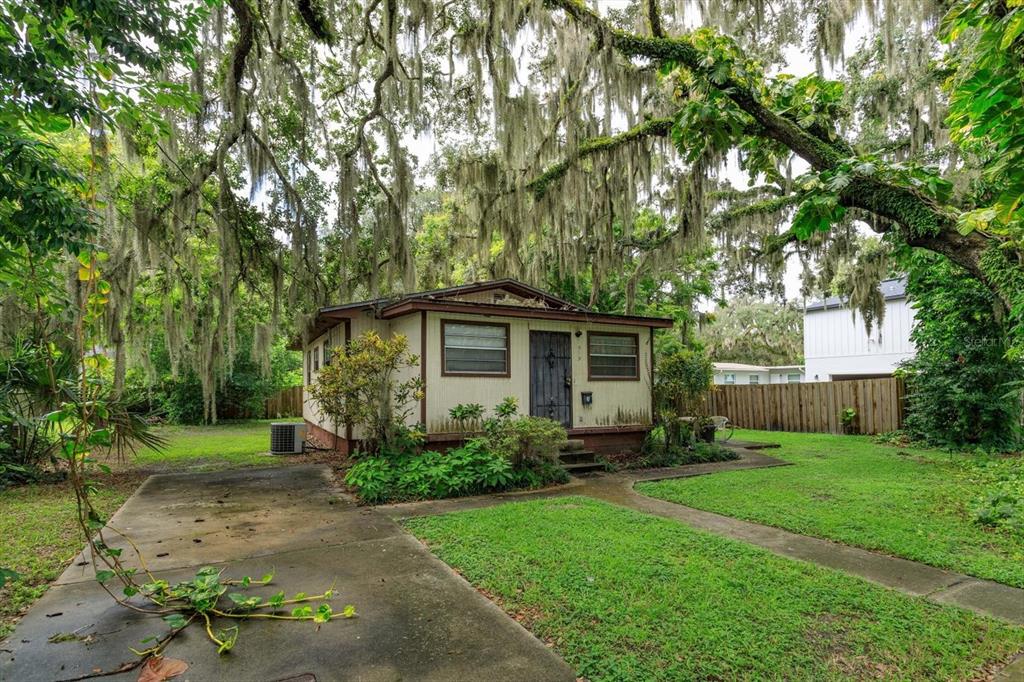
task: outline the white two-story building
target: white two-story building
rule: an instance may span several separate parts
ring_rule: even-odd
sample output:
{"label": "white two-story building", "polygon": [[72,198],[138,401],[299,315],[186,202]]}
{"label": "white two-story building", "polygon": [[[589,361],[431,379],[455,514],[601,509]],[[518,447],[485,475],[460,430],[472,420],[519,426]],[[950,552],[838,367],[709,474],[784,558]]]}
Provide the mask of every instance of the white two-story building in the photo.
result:
{"label": "white two-story building", "polygon": [[915,357],[915,349],[910,337],[914,322],[914,311],[907,299],[905,278],[884,280],[881,284],[881,292],[885,301],[885,314],[881,324],[876,324],[869,335],[859,313],[851,310],[844,299],[833,297],[811,303],[805,308],[804,327],[804,356],[806,381],[826,381],[873,378],[890,376],[902,361]]}

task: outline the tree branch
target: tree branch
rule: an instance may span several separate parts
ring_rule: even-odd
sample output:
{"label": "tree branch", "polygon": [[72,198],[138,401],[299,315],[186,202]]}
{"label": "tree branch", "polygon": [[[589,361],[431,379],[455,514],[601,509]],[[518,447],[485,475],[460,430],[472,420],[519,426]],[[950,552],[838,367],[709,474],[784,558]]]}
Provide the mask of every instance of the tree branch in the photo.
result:
{"label": "tree branch", "polygon": [[685,66],[696,74],[703,76],[757,122],[764,130],[764,135],[783,144],[818,170],[833,169],[843,158],[837,149],[795,123],[765,106],[746,85],[730,77],[719,83],[710,79],[709,67],[705,65],[704,54],[683,38],[644,37],[614,28],[595,12],[577,0],[546,0],[549,6],[562,9],[574,20],[597,33],[599,39],[609,39],[611,45],[624,56],[650,59],[658,62],[673,61]]}
{"label": "tree branch", "polygon": [[628,130],[613,136],[592,138],[581,143],[572,155],[550,166],[538,177],[525,185],[533,194],[535,199],[542,199],[552,183],[560,179],[576,161],[600,152],[608,151],[647,137],[664,137],[670,132],[674,122],[672,118],[660,118],[648,120]]}
{"label": "tree branch", "polygon": [[658,5],[658,0],[647,0],[646,9],[647,16],[652,35],[656,37],[665,37],[665,35]]}

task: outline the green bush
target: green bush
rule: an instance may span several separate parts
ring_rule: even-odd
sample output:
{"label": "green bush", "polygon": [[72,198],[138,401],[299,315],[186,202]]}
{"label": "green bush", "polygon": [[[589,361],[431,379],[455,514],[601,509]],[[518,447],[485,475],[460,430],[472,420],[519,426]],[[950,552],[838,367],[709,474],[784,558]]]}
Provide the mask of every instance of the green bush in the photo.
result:
{"label": "green bush", "polygon": [[568,440],[565,428],[559,423],[547,418],[529,416],[489,419],[485,424],[485,436],[481,439],[489,451],[505,458],[516,468],[528,467],[542,463],[556,461],[561,447]]}
{"label": "green bush", "polygon": [[357,487],[361,498],[365,501],[374,504],[407,500],[444,498],[488,493],[524,487],[535,487],[546,483],[566,480],[565,471],[555,466],[516,469],[506,457],[487,450],[483,439],[473,439],[463,446],[444,453],[429,451],[418,454],[408,453],[400,456],[363,458],[349,470],[345,480],[350,485]]}
{"label": "green bush", "polygon": [[651,468],[734,460],[739,456],[733,451],[714,443],[695,442],[687,446],[674,444],[668,441],[665,428],[658,425],[646,435],[641,451],[641,456],[626,463],[629,468]]}
{"label": "green bush", "polygon": [[911,439],[950,448],[980,447],[987,450],[1011,450],[1021,446],[1020,417],[1020,383],[1024,377],[1024,362],[1007,357],[1005,322],[993,309],[990,291],[945,259],[934,255],[917,254],[910,260],[908,293],[915,306],[915,324],[911,336],[917,350],[915,357],[903,365],[907,388],[905,429]]}

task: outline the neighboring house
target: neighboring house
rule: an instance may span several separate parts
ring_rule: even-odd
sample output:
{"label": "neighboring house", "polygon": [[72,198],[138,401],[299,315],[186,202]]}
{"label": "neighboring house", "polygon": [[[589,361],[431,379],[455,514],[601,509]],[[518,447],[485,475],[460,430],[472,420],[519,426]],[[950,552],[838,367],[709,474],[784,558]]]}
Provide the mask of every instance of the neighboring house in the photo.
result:
{"label": "neighboring house", "polygon": [[800,383],[804,381],[804,368],[799,365],[765,366],[736,363],[713,363],[714,370],[713,381],[716,385],[752,385],[767,384]]}
{"label": "neighboring house", "polygon": [[869,336],[861,315],[850,309],[843,298],[833,297],[811,303],[805,308],[804,329],[804,357],[807,381],[824,381],[873,378],[891,376],[901,361],[914,357],[915,349],[910,337],[914,321],[914,311],[907,300],[905,278],[884,280],[880,285],[885,304],[885,315],[881,324],[876,324]]}
{"label": "neighboring house", "polygon": [[[382,335],[401,334],[408,338],[410,351],[420,356],[419,366],[404,372],[419,372],[427,390],[408,424],[424,424],[429,442],[455,444],[466,436],[448,415],[454,405],[480,403],[488,414],[506,395],[517,398],[521,413],[553,418],[568,428],[571,437],[583,439],[588,448],[606,452],[639,447],[652,422],[653,329],[672,327],[672,320],[594,312],[512,279],[505,279],[410,294],[396,299],[379,299],[319,309],[304,342],[292,344],[303,351],[305,385],[312,384],[331,350],[372,329]],[[356,446],[361,434],[334,427],[308,396],[304,400],[304,418],[313,433],[333,444],[335,432],[340,439],[338,449],[347,452]]]}

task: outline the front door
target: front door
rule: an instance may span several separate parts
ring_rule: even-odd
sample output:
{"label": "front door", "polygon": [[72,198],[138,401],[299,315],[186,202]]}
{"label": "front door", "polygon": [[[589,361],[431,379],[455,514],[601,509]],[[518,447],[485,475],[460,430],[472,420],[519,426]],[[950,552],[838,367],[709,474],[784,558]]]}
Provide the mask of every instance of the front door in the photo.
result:
{"label": "front door", "polygon": [[530,331],[530,415],[550,418],[569,428],[572,424],[572,362],[570,333],[564,332]]}

